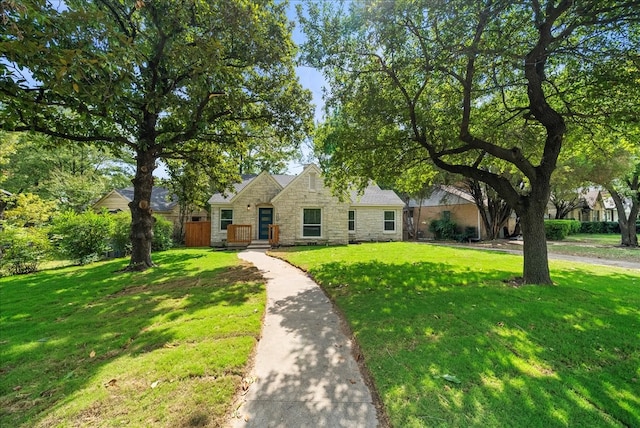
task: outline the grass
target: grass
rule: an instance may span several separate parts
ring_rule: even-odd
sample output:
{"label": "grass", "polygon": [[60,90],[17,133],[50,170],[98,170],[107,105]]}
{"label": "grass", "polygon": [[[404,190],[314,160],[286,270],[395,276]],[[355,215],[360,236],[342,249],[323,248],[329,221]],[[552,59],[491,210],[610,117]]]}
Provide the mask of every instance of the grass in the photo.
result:
{"label": "grass", "polygon": [[362,349],[363,355],[392,424],[397,427],[452,426],[492,427],[515,426],[540,427],[569,426],[640,426],[640,271],[556,261],[550,263],[556,287],[512,287],[507,280],[521,274],[521,256],[465,249],[405,243],[386,243],[343,247],[295,248],[274,253],[311,273],[344,313]]}
{"label": "grass", "polygon": [[266,296],[261,277],[256,269],[242,264],[234,253],[220,253],[199,249],[183,249],[158,253],[153,259],[160,266],[141,273],[115,273],[129,262],[124,259],[98,263],[83,267],[68,267],[27,275],[0,279],[0,349],[2,356],[0,367],[0,426],[221,426],[242,379],[246,365],[260,331]]}
{"label": "grass", "polygon": [[[620,235],[612,234],[578,234],[569,236],[562,241],[547,241],[549,253],[553,253],[592,258],[609,259],[640,263],[640,249],[636,248],[620,247]],[[517,249],[522,249],[520,244]]]}

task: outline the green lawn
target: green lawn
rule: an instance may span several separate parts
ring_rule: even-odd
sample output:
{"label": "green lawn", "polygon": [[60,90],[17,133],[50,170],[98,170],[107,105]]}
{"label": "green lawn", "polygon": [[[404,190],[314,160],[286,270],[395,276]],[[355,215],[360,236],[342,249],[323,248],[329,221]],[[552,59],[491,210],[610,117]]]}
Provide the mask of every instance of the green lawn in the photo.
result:
{"label": "green lawn", "polygon": [[610,234],[578,234],[569,236],[562,241],[548,241],[548,248],[550,252],[584,257],[619,260],[640,263],[640,248],[635,248],[621,247],[620,244],[621,239],[620,235]]}
{"label": "green lawn", "polygon": [[640,271],[555,261],[550,263],[555,287],[526,286],[515,288],[507,280],[521,274],[522,257],[500,253],[407,243],[385,243],[339,247],[295,248],[273,253],[309,271],[343,311],[354,332],[392,424],[397,427],[449,426],[468,427],[640,426]]}
{"label": "green lawn", "polygon": [[246,365],[260,331],[266,296],[261,276],[255,268],[241,264],[235,253],[219,253],[201,249],[181,249],[156,254],[153,259],[160,266],[141,273],[118,273],[129,261],[122,259],[83,266],[44,271],[36,274],[0,279],[0,426],[220,426],[242,379]]}

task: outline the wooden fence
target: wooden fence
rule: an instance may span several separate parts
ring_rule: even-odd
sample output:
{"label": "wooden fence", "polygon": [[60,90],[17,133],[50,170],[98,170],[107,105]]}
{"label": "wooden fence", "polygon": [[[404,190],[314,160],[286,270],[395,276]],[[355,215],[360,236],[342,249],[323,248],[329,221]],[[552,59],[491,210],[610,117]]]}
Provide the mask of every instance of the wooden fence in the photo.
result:
{"label": "wooden fence", "polygon": [[201,247],[210,246],[211,236],[211,222],[205,221],[197,222],[186,222],[185,235],[185,247]]}
{"label": "wooden fence", "polygon": [[232,244],[243,243],[250,244],[252,240],[251,237],[252,233],[252,226],[250,225],[231,224],[227,226],[227,243]]}
{"label": "wooden fence", "polygon": [[270,224],[268,227],[268,231],[269,243],[271,246],[277,246],[279,243],[279,226],[274,224]]}

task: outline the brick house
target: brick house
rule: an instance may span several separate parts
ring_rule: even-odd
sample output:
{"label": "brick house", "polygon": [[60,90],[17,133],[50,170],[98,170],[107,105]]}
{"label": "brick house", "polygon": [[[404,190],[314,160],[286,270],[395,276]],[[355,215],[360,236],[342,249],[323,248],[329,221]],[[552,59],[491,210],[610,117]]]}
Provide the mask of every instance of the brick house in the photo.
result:
{"label": "brick house", "polygon": [[[360,241],[402,241],[402,220],[403,202],[392,190],[383,190],[372,184],[359,196],[353,193],[348,201],[341,202],[324,184],[321,171],[316,165],[308,165],[298,176],[274,175],[264,172],[256,176],[245,176],[230,194],[214,194],[209,201],[211,208],[211,246],[229,245],[240,241],[247,242],[274,239],[278,245],[291,245],[316,243],[343,244]],[[244,228],[244,238],[238,238],[235,231]]]}

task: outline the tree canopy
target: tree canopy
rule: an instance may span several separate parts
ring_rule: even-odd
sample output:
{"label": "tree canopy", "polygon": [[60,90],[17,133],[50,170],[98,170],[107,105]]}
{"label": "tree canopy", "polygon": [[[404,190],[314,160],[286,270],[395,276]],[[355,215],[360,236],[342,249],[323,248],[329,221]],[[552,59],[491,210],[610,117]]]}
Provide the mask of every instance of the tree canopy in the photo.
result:
{"label": "tree canopy", "polygon": [[521,218],[524,241],[524,283],[550,284],[543,219],[550,193],[550,183],[567,131],[581,118],[588,116],[596,123],[605,120],[601,112],[579,108],[586,94],[616,110],[616,89],[592,74],[613,58],[637,58],[640,1],[532,1],[516,2],[500,0],[399,1],[383,1],[310,4],[305,13],[299,12],[308,41],[303,47],[305,62],[323,70],[330,86],[327,105],[332,128],[323,134],[321,143],[328,151],[327,171],[333,178],[345,173],[351,176],[374,177],[379,174],[400,174],[416,163],[429,162],[441,169],[489,184]]}
{"label": "tree canopy", "polygon": [[310,94],[299,85],[294,70],[295,47],[291,39],[291,26],[285,15],[286,3],[267,0],[248,2],[240,0],[164,0],[123,2],[116,0],[68,0],[57,5],[37,0],[28,0],[21,3],[3,2],[0,71],[0,128],[10,131],[33,131],[78,142],[102,145],[114,150],[126,147],[136,158],[131,236],[133,249],[130,267],[143,269],[152,265],[150,250],[153,220],[149,202],[153,183],[153,174],[158,159],[175,159],[199,165],[208,174],[226,174],[239,168],[221,168],[221,164],[239,165],[241,156],[250,144],[276,140],[282,146],[295,146],[308,133],[311,121]]}

